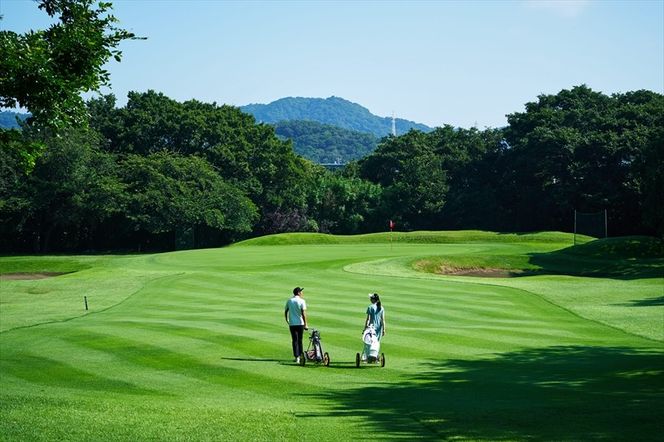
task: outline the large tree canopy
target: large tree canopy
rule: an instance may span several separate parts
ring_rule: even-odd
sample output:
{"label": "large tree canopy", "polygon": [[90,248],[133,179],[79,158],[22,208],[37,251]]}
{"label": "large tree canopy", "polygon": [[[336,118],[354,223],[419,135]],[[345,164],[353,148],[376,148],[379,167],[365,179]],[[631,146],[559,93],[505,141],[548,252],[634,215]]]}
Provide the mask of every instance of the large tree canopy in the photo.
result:
{"label": "large tree canopy", "polygon": [[159,233],[173,231],[182,226],[206,226],[221,230],[248,232],[252,229],[257,214],[255,205],[238,189],[224,182],[205,160],[195,156],[183,156],[163,151],[146,156],[130,155],[121,164],[122,181],[127,187],[127,216],[132,222],[137,230],[142,229],[152,233]]}
{"label": "large tree canopy", "polygon": [[109,73],[103,66],[112,58],[120,62],[121,52],[117,47],[123,40],[137,38],[133,34],[116,26],[117,19],[109,13],[113,5],[109,2],[99,2],[95,8],[95,0],[40,0],[38,7],[59,20],[46,30],[33,30],[23,35],[8,31],[0,31],[0,107],[25,107],[32,115],[32,122],[38,125],[58,130],[68,126],[79,126],[86,123],[86,111],[81,92],[96,91],[109,84]]}
{"label": "large tree canopy", "polygon": [[[17,164],[13,169],[5,167],[2,172],[0,181],[6,182],[8,177],[19,175],[14,187],[7,192],[8,205],[0,204],[0,219],[3,229],[12,229],[16,240],[34,244],[34,250],[49,250],[55,235],[57,248],[76,247],[80,244],[87,245],[96,227],[113,215],[124,211],[124,186],[119,182],[114,158],[98,148],[98,135],[91,131],[82,129],[65,131],[61,137],[49,137],[45,142],[46,147],[43,154],[38,158],[33,172],[27,176],[17,171]],[[6,160],[4,165],[11,165]],[[15,203],[21,210],[16,210]]]}
{"label": "large tree canopy", "polygon": [[257,227],[270,231],[270,216],[303,209],[306,199],[304,159],[294,153],[291,144],[276,137],[272,125],[257,124],[253,117],[232,106],[203,103],[196,100],[178,102],[154,91],[144,93],[130,92],[126,107],[116,109],[114,96],[107,96],[89,101],[92,126],[100,132],[106,141],[106,149],[114,153],[147,155],[164,150],[182,155],[195,155],[205,158],[226,181],[244,191],[261,210],[261,224]]}
{"label": "large tree canopy", "polygon": [[536,102],[526,103],[526,112],[508,115],[509,126],[506,131],[506,138],[513,148],[510,154],[511,167],[506,177],[507,191],[515,197],[512,206],[523,230],[561,228],[574,209],[591,212],[606,209],[612,211],[612,227],[622,233],[632,233],[645,224],[654,224],[641,218],[643,201],[651,198],[645,194],[644,179],[648,181],[649,167],[661,168],[663,164],[643,159],[652,154],[653,141],[664,124],[664,96],[650,91],[638,91],[608,96],[592,90],[586,86],[578,86],[554,95],[541,95]]}
{"label": "large tree canopy", "polygon": [[427,134],[414,131],[402,136],[383,140],[375,152],[359,162],[361,176],[384,187],[383,208],[391,211],[391,217],[404,220],[406,228],[475,228],[518,231],[543,230],[572,230],[574,210],[589,212],[609,210],[609,230],[615,234],[664,233],[661,206],[661,191],[654,190],[662,183],[662,128],[664,124],[664,96],[650,91],[637,91],[609,96],[592,90],[586,86],[580,86],[552,95],[541,95],[537,101],[526,104],[525,111],[508,115],[509,127],[482,131],[445,126]]}

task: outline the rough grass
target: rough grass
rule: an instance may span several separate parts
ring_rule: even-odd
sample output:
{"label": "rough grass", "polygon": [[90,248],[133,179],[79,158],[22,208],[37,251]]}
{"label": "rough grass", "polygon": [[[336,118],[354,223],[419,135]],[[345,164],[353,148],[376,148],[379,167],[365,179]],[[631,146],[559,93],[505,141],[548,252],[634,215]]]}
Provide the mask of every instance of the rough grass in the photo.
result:
{"label": "rough grass", "polygon": [[622,279],[651,278],[664,277],[664,240],[648,237],[628,237],[596,240],[591,242],[545,253],[529,253],[504,255],[484,254],[454,255],[427,257],[416,260],[412,265],[420,271],[443,274],[465,269],[499,269],[511,272],[512,276],[523,275],[549,274],[608,277]]}
{"label": "rough grass", "polygon": [[[334,244],[321,244],[318,238],[299,235],[260,239],[269,245],[294,239],[305,244],[243,246],[130,257],[106,257],[74,273],[44,280],[0,282],[0,440],[284,440],[445,439],[468,440],[653,440],[660,437],[664,387],[662,340],[638,331],[634,321],[659,328],[664,307],[653,296],[664,280],[636,275],[583,277],[555,274],[503,279],[449,277],[415,271],[410,264],[424,256],[473,256],[516,257],[555,253],[570,246],[569,235],[536,234],[526,241],[496,241],[501,235],[470,232],[466,243],[463,234],[426,232],[415,241],[345,238]],[[320,329],[324,348],[331,355],[332,367],[293,365],[282,305],[295,285],[304,286],[312,326]],[[382,349],[388,358],[386,368],[354,367],[355,353],[361,349],[360,335],[369,291],[382,294],[389,323]],[[91,289],[90,304],[108,303],[107,307],[82,315],[82,294]],[[12,258],[1,258],[1,268],[21,268]],[[570,264],[590,258],[567,253]],[[429,234],[441,237],[433,243],[418,242]],[[29,294],[33,288],[48,292]],[[5,327],[5,323],[31,326]]]}

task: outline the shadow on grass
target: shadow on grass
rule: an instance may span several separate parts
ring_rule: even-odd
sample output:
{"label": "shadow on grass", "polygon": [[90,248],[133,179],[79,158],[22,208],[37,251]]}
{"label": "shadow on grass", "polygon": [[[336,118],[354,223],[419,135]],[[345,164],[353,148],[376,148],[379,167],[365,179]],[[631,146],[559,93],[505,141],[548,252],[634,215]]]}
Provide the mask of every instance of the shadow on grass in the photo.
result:
{"label": "shadow on grass", "polygon": [[634,300],[629,303],[623,305],[640,307],[663,306],[664,304],[664,296],[660,296],[660,297],[644,299],[642,300]]}
{"label": "shadow on grass", "polygon": [[538,274],[565,274],[577,276],[597,277],[628,280],[633,279],[656,278],[664,278],[664,242],[655,238],[643,237],[625,237],[598,240],[548,253],[529,254],[529,263],[540,268],[525,272],[518,276],[526,276]]}
{"label": "shadow on grass", "polygon": [[455,360],[434,362],[423,365],[421,374],[397,384],[370,383],[363,388],[326,392],[322,396],[331,406],[335,416],[365,416],[370,424],[367,432],[401,438],[499,440],[650,440],[661,438],[664,403],[664,352],[635,350],[629,348],[553,347],[505,354],[490,360]]}
{"label": "shadow on grass", "polygon": [[[292,359],[281,359],[259,358],[242,358],[226,357],[222,357],[221,360],[233,361],[242,362],[250,362],[254,363],[256,362],[265,363],[265,362],[276,363],[277,365],[281,365],[297,367],[301,366]],[[309,365],[316,365],[314,364],[306,364]]]}
{"label": "shadow on grass", "polygon": [[558,275],[566,275],[626,280],[656,278],[664,278],[664,258],[658,259],[622,259],[594,258],[582,256],[577,256],[564,249],[559,251],[541,254],[529,254],[529,263],[540,268],[535,270],[528,270],[511,276]]}
{"label": "shadow on grass", "polygon": [[284,363],[288,361],[283,359],[263,358],[242,358],[226,357],[222,357],[219,359],[226,360],[236,361],[249,362],[275,362]]}

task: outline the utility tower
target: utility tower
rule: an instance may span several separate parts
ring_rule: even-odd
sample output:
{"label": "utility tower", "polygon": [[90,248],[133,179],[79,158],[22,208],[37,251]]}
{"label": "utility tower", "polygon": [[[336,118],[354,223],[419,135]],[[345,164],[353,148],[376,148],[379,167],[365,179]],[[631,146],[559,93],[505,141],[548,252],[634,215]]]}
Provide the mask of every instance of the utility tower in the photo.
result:
{"label": "utility tower", "polygon": [[395,120],[394,112],[392,112],[392,136],[395,136],[396,138],[396,118]]}

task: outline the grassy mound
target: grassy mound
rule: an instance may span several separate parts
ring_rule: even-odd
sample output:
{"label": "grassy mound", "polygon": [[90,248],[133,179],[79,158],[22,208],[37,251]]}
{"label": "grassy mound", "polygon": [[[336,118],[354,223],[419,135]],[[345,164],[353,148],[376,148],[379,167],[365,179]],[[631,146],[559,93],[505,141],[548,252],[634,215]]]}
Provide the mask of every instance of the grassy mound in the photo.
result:
{"label": "grassy mound", "polygon": [[[315,233],[289,233],[270,235],[251,239],[235,244],[235,246],[253,246],[286,245],[374,243],[390,243],[437,244],[497,242],[502,243],[551,243],[572,244],[574,235],[568,233],[560,232],[514,233],[502,233],[483,231],[465,230],[463,231],[440,231],[388,232],[346,236]],[[577,235],[577,241],[585,242],[593,238]]]}

